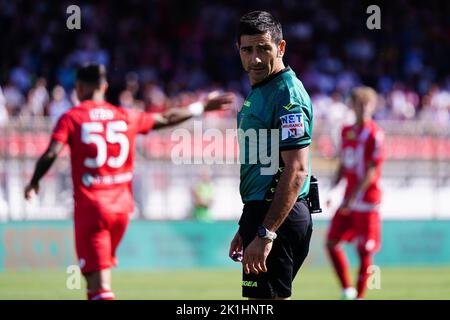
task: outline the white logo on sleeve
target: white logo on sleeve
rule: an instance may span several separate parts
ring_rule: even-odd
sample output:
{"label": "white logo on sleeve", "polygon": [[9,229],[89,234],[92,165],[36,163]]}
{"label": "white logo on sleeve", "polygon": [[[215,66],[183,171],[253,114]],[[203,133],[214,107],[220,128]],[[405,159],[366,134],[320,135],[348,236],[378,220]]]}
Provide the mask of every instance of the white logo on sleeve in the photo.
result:
{"label": "white logo on sleeve", "polygon": [[304,136],[305,131],[304,124],[303,114],[299,113],[295,113],[297,114],[288,114],[281,117],[280,118],[281,122],[282,140],[285,140],[289,138],[298,138]]}

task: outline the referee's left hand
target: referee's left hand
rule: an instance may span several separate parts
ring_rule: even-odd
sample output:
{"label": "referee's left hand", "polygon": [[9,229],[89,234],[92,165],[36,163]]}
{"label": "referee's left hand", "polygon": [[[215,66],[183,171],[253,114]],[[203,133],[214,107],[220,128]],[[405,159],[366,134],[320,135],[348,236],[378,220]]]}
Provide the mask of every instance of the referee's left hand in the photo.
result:
{"label": "referee's left hand", "polygon": [[259,274],[259,272],[267,272],[266,260],[272,248],[273,242],[267,239],[263,239],[259,237],[255,237],[254,239],[244,251],[244,257],[242,262],[243,264],[244,271],[247,275],[251,272],[255,274]]}

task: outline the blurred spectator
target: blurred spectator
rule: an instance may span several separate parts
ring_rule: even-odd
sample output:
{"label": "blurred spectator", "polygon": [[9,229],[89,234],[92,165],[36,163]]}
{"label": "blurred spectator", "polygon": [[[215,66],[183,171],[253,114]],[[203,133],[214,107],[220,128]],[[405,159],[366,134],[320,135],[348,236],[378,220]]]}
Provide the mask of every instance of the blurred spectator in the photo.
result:
{"label": "blurred spectator", "polygon": [[67,56],[67,61],[70,66],[76,66],[81,65],[87,63],[95,63],[102,64],[108,67],[110,58],[109,57],[109,53],[104,49],[99,47],[99,42],[96,34],[86,34],[79,37],[78,48]]}
{"label": "blurred spectator", "polygon": [[31,75],[27,68],[21,65],[13,68],[10,73],[10,80],[21,92],[25,92],[28,91],[31,85]]}
{"label": "blurred spectator", "polygon": [[[111,67],[109,93],[111,102],[152,112],[160,112],[170,107],[171,101],[184,103],[184,91],[206,90],[211,83],[221,88],[246,93],[250,89],[234,52],[234,23],[241,13],[251,9],[245,2],[202,1],[196,0],[186,2],[156,0],[150,1],[81,3],[82,31],[68,31],[59,13],[65,12],[66,2],[36,4],[30,0],[15,2],[0,0],[0,28],[11,27],[3,35],[3,42],[9,46],[0,46],[0,79],[9,117],[24,114],[45,115],[45,88],[60,84],[68,92],[73,89],[76,65],[88,62],[99,62]],[[272,4],[265,0],[254,0],[252,8],[262,7],[274,13],[285,25],[285,37],[292,47],[285,61],[295,69],[310,93],[316,97],[318,113],[321,118],[334,117],[330,111],[341,108],[333,102],[332,93],[338,91],[345,98],[354,86],[364,84],[377,87],[386,103],[377,110],[376,118],[406,120],[426,116],[427,110],[439,110],[439,121],[447,123],[448,109],[444,105],[450,90],[444,81],[449,73],[450,39],[447,4],[444,0],[435,3],[395,1],[383,3],[382,29],[376,31],[365,28],[366,8],[362,1],[350,0],[338,4],[325,0],[303,1],[284,1]],[[47,85],[31,87],[35,78],[46,78]],[[433,82],[440,87],[437,92],[431,89]],[[246,81],[237,81],[241,77]]]}
{"label": "blurred spectator", "polygon": [[1,87],[0,88],[0,128],[8,123],[8,113],[6,107],[6,100],[3,94]]}
{"label": "blurred spectator", "polygon": [[134,98],[135,97],[136,97],[139,91],[140,86],[139,85],[139,75],[134,72],[128,72],[125,78],[126,84],[126,90],[130,92]]}
{"label": "blurred spectator", "polygon": [[358,38],[350,40],[345,47],[347,57],[351,60],[367,63],[375,57],[375,51],[374,44],[365,37],[358,37]]}
{"label": "blurred spectator", "polygon": [[47,108],[49,101],[49,95],[46,86],[46,80],[40,77],[36,82],[35,86],[28,91],[26,103],[22,109],[19,115],[28,116],[44,116],[47,112]]}
{"label": "blurred spectator", "polygon": [[312,94],[311,98],[314,108],[314,117],[317,119],[325,120],[327,118],[327,114],[328,108],[332,101],[331,97],[325,94],[321,93],[315,93],[317,94]]}
{"label": "blurred spectator", "polygon": [[436,86],[432,86],[428,93],[424,96],[423,100],[422,109],[419,115],[419,119],[432,123],[437,126],[444,127],[450,127],[450,92],[443,90]]}
{"label": "blurred spectator", "polygon": [[144,95],[145,110],[148,112],[152,112],[157,113],[164,112],[168,107],[168,102],[169,104],[168,98],[162,89],[162,88],[152,83],[147,83],[144,87],[144,92],[143,97]]}
{"label": "blurred spectator", "polygon": [[409,90],[404,89],[402,85],[396,84],[393,89],[388,95],[387,103],[391,106],[393,119],[400,120],[409,120],[414,118],[416,113],[418,106],[419,99],[417,94]]}
{"label": "blurred spectator", "polygon": [[128,90],[125,90],[121,92],[119,98],[119,105],[120,107],[129,109],[134,108],[134,99],[133,94],[132,92]]}
{"label": "blurred spectator", "polygon": [[339,91],[335,91],[332,95],[327,108],[326,124],[330,129],[331,133],[331,137],[333,140],[334,145],[339,145],[341,138],[341,131],[344,125],[352,125],[355,121],[355,115],[353,111],[343,102],[343,97]]}
{"label": "blurred spectator", "polygon": [[49,115],[51,119],[52,123],[56,123],[59,118],[67,111],[71,108],[71,104],[67,98],[66,93],[63,87],[59,85],[58,85],[53,88],[52,95],[52,101],[50,102],[49,109]]}
{"label": "blurred spectator", "polygon": [[126,89],[127,90],[122,91],[119,97],[119,106],[125,108],[130,108],[136,109],[142,111],[144,111],[145,107],[144,102],[141,100],[135,99],[133,94],[130,90]]}
{"label": "blurred spectator", "polygon": [[11,83],[10,83],[5,87],[4,88],[3,93],[6,103],[6,108],[8,112],[11,116],[14,116],[19,115],[20,112],[25,100],[23,95],[18,88]]}
{"label": "blurred spectator", "polygon": [[214,195],[214,191],[213,186],[211,180],[211,173],[208,167],[204,167],[201,173],[200,180],[196,183],[192,189],[193,203],[192,218],[198,221],[207,221],[211,220],[210,212],[210,208],[212,204]]}

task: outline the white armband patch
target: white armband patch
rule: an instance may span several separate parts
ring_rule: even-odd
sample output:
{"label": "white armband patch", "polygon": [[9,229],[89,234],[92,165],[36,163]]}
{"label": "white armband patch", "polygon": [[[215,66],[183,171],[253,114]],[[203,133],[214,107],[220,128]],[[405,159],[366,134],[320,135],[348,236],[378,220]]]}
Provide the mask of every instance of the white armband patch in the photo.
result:
{"label": "white armband patch", "polygon": [[204,111],[204,106],[202,102],[197,102],[190,104],[188,107],[189,111],[194,115],[192,116],[201,116]]}
{"label": "white armband patch", "polygon": [[294,114],[288,114],[281,117],[280,116],[282,136],[280,139],[285,140],[289,138],[298,138],[304,136],[305,131],[304,124],[303,113],[296,113]]}

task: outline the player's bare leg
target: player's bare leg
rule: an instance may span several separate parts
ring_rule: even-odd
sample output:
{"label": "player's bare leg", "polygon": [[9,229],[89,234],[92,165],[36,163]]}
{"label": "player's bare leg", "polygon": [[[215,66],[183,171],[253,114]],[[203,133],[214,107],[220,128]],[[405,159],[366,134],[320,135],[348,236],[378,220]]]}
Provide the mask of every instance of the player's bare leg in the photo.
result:
{"label": "player's bare leg", "polygon": [[111,269],[104,269],[99,271],[84,274],[87,284],[88,300],[114,300],[115,298],[114,294],[111,289]]}
{"label": "player's bare leg", "polygon": [[338,277],[342,287],[342,299],[354,299],[356,296],[356,291],[351,285],[348,269],[349,269],[348,264],[349,266],[348,260],[345,253],[339,245],[339,241],[333,240],[328,240],[326,244],[327,251],[330,257],[335,271]]}
{"label": "player's bare leg", "polygon": [[372,262],[373,254],[360,245],[358,248],[358,254],[360,262],[360,266],[358,274],[357,285],[357,299],[363,299],[367,286],[367,280],[369,275],[367,271],[369,266],[373,263]]}

